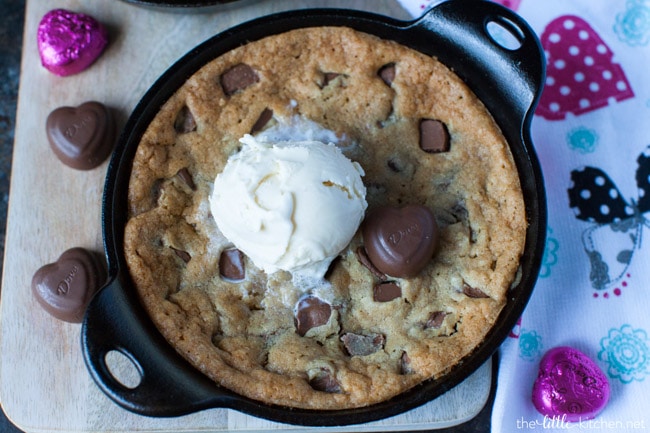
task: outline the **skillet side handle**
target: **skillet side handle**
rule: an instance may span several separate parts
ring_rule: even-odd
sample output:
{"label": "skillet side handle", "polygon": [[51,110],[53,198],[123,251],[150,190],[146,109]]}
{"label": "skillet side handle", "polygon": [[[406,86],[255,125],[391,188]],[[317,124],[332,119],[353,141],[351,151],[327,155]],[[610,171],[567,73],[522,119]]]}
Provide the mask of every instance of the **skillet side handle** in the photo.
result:
{"label": "skillet side handle", "polygon": [[[526,21],[509,9],[491,1],[485,0],[452,0],[437,5],[419,19],[413,22],[410,31],[422,34],[422,40],[426,41],[426,34],[434,33],[444,46],[436,47],[437,55],[443,63],[454,64],[454,70],[462,77],[496,117],[501,117],[500,121],[517,122],[520,130],[529,123],[543,88],[545,77],[545,56],[538,37]],[[515,39],[519,47],[508,48],[490,29],[490,24],[509,34],[509,39]],[[502,95],[501,100],[496,100],[493,95]],[[506,109],[510,113],[502,113]]]}
{"label": "skillet side handle", "polygon": [[[138,414],[157,417],[180,416],[210,407],[227,407],[232,405],[232,398],[198,372],[187,368],[186,361],[179,356],[154,329],[149,329],[140,322],[138,317],[145,317],[143,311],[135,311],[139,305],[135,306],[127,299],[124,291],[121,287],[122,282],[118,276],[98,292],[89,305],[82,325],[81,338],[84,360],[92,377],[102,391],[117,404],[130,411]],[[111,351],[117,351],[133,363],[140,376],[140,382],[133,387],[124,385],[111,373],[106,357]]]}

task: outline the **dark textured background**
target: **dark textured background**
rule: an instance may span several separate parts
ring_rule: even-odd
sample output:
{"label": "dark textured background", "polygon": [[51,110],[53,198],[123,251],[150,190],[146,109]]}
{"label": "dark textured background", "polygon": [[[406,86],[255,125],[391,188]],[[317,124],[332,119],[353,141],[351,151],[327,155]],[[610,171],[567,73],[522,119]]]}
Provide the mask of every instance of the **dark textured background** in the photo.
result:
{"label": "dark textured background", "polygon": [[[1,273],[4,256],[5,236],[11,167],[19,77],[25,4],[25,0],[0,0],[0,256],[0,271]],[[21,432],[7,420],[2,412],[0,416],[0,433],[16,433]]]}
{"label": "dark textured background", "polygon": [[[4,258],[5,235],[13,143],[16,120],[16,110],[19,82],[25,6],[25,0],[0,0],[0,149],[0,254],[0,258]],[[441,433],[475,433],[489,431],[491,406],[494,398],[496,369],[494,367],[492,391],[487,405],[476,418],[469,422],[456,427],[437,431]],[[10,423],[2,412],[0,416],[0,433],[20,433],[20,431]],[[2,269],[2,260],[0,260],[0,272]]]}

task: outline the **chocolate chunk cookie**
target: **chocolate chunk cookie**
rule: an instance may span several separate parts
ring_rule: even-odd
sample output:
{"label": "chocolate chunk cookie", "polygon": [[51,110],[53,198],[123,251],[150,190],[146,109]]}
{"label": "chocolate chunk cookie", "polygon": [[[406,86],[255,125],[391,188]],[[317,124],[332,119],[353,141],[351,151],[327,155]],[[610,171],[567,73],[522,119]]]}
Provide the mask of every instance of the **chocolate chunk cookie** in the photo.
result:
{"label": "chocolate chunk cookie", "polygon": [[[194,366],[222,386],[263,403],[310,409],[337,409],[359,407],[387,400],[427,379],[443,375],[482,342],[506,304],[508,290],[516,275],[525,240],[526,216],[518,175],[508,145],[491,115],[460,78],[438,60],[398,44],[347,28],[321,27],[295,30],[254,41],[226,53],[203,66],[164,104],[142,138],[134,160],[129,189],[129,213],[125,233],[125,252],[130,274],[147,313],[170,344]],[[329,268],[323,281],[302,281],[283,271],[265,274],[218,231],[208,203],[213,182],[231,156],[239,151],[244,134],[293,136],[311,131],[314,125],[364,169],[369,216],[381,209],[417,209],[415,223],[402,220],[409,212],[391,213],[396,233],[386,233],[382,239],[412,239],[388,250],[402,258],[378,258],[381,240],[364,237],[361,228]],[[417,266],[403,266],[402,261],[414,259]],[[416,237],[435,236],[435,242]]]}

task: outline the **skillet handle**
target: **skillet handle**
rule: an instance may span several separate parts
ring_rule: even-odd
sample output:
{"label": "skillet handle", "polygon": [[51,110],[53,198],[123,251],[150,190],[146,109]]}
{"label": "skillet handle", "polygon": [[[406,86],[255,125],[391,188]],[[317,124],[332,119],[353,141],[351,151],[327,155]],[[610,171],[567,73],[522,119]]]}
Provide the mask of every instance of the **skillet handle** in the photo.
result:
{"label": "skillet handle", "polygon": [[[408,30],[413,36],[418,36],[424,52],[433,50],[426,47],[427,36],[435,35],[442,45],[435,48],[436,56],[444,63],[453,64],[455,72],[464,79],[500,122],[517,122],[520,130],[525,130],[532,117],[533,112],[542,91],[545,78],[545,56],[537,35],[521,17],[509,9],[491,1],[452,0],[437,5],[418,19],[411,23]],[[507,48],[502,39],[496,38],[491,26],[510,34],[509,37],[515,41],[517,46],[513,48]]]}
{"label": "skillet handle", "polygon": [[[157,417],[180,416],[210,407],[231,407],[236,399],[195,370],[187,367],[187,362],[177,354],[152,325],[148,327],[138,319],[146,316],[141,305],[130,301],[122,288],[123,282],[119,276],[112,280],[97,293],[87,308],[81,331],[82,347],[85,363],[93,379],[105,394],[123,408],[138,414]],[[139,372],[140,382],[134,387],[124,385],[111,372],[107,363],[106,355],[115,350],[130,360]]]}

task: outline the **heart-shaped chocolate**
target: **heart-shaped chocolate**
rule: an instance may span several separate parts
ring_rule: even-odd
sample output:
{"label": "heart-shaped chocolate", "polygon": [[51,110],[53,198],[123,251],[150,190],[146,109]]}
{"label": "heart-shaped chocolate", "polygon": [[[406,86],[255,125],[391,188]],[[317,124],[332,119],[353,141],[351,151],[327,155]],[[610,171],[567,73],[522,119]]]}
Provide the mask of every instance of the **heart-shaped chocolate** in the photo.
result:
{"label": "heart-shaped chocolate", "polygon": [[362,232],[366,253],[371,262],[378,270],[394,277],[406,278],[416,276],[430,261],[437,248],[439,237],[439,230],[433,214],[429,208],[419,205],[409,205],[401,208],[389,207],[380,207],[369,213],[362,224]]}
{"label": "heart-shaped chocolate", "polygon": [[60,107],[52,111],[49,115],[46,122],[46,131],[51,148],[59,159],[65,164],[73,168],[81,170],[89,170],[98,166],[109,156],[114,146],[115,132],[115,126],[111,111],[104,105],[95,101],[88,101],[76,107]]}
{"label": "heart-shaped chocolate", "polygon": [[83,248],[76,247],[65,251],[55,263],[48,264],[40,268],[34,275],[32,279],[32,292],[39,303],[46,311],[56,318],[67,322],[76,323],[81,323],[87,305],[93,295],[104,282],[106,275],[105,266],[96,254]]}
{"label": "heart-shaped chocolate", "polygon": [[577,422],[592,419],[605,407],[610,395],[610,386],[604,373],[587,355],[574,348],[564,346],[554,348],[548,351],[541,360],[538,375],[533,387],[532,400],[535,406],[540,413],[549,417],[558,417],[570,422]]}
{"label": "heart-shaped chocolate", "polygon": [[78,73],[89,67],[102,53],[108,42],[108,33],[105,27],[91,16],[62,9],[56,9],[47,13],[40,21],[37,32],[37,42],[42,65],[51,72],[60,76],[66,76]]}

